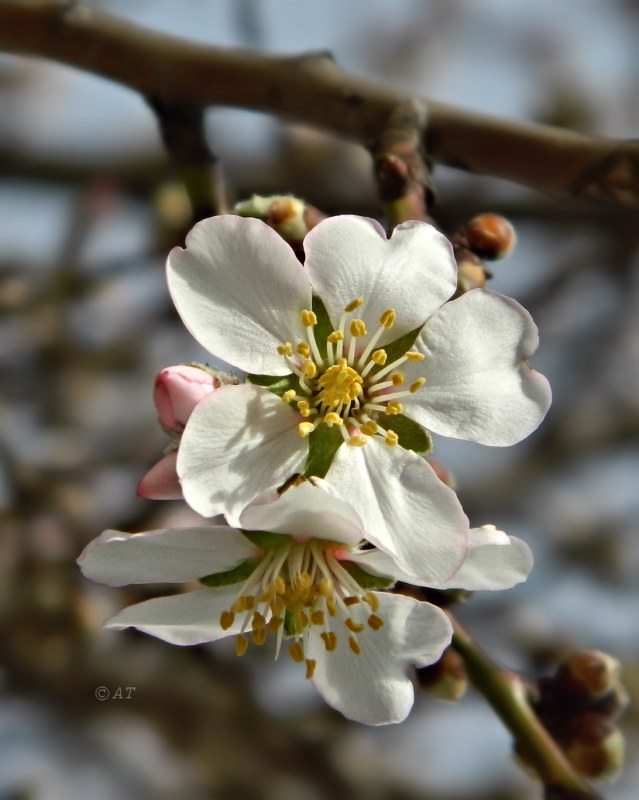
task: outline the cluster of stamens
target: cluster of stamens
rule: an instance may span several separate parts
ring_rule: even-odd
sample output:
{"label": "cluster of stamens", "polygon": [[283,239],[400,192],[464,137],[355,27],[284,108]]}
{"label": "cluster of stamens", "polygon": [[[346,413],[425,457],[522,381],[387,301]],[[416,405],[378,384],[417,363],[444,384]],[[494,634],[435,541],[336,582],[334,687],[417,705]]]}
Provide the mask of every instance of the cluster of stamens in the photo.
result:
{"label": "cluster of stamens", "polygon": [[305,656],[306,646],[311,628],[315,626],[322,629],[320,636],[327,652],[336,650],[340,637],[335,631],[335,621],[341,621],[345,629],[348,647],[358,656],[362,650],[357,637],[367,626],[353,618],[350,610],[354,605],[365,604],[369,606],[366,623],[373,631],[383,627],[383,620],[374,613],[380,606],[375,594],[362,588],[340,563],[334,551],[343,546],[321,540],[312,540],[302,543],[286,539],[281,547],[266,551],[255,570],[240,589],[234,602],[220,617],[220,625],[225,631],[233,626],[238,615],[244,615],[240,631],[235,644],[236,654],[241,657],[247,650],[250,639],[257,646],[264,645],[270,634],[276,638],[276,659],[279,654],[284,636],[294,639],[288,646],[288,654],[296,662],[305,662],[307,679],[313,678],[316,661]]}
{"label": "cluster of stamens", "polygon": [[323,357],[317,345],[314,329],[317,324],[316,314],[310,310],[303,310],[300,315],[308,340],[295,344],[287,341],[276,348],[299,381],[299,393],[293,388],[282,394],[282,402],[295,404],[304,420],[298,425],[299,436],[306,437],[322,424],[339,426],[345,441],[352,446],[363,446],[370,436],[380,436],[389,447],[398,445],[398,435],[392,428],[380,426],[379,414],[395,415],[403,413],[402,399],[418,391],[427,382],[421,376],[406,389],[394,391],[405,384],[405,375],[397,369],[406,361],[418,362],[424,359],[424,354],[410,350],[389,364],[386,350],[375,347],[381,336],[394,325],[396,317],[395,309],[388,309],[380,316],[379,327],[370,338],[363,319],[350,319],[347,327],[347,317],[364,304],[364,299],[360,297],[349,303],[344,309],[338,327],[326,337],[326,358]]}

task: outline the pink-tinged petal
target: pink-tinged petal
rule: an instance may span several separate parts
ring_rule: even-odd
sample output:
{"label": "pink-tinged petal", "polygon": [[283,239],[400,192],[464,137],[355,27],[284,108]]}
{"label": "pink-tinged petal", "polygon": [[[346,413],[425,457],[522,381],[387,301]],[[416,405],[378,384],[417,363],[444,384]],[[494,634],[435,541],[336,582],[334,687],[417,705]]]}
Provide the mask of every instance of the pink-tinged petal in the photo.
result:
{"label": "pink-tinged petal", "polygon": [[183,434],[178,453],[177,467],[185,499],[194,510],[207,517],[223,512],[231,525],[239,525],[239,513],[255,498],[266,490],[282,484],[293,474],[302,470],[308,451],[308,440],[299,438],[297,426],[301,417],[277,396],[257,386],[244,384],[220,388],[201,401],[193,412]]}
{"label": "pink-tinged petal", "polygon": [[468,522],[455,493],[438,479],[430,466],[413,452],[389,447],[371,438],[366,445],[359,448],[344,446],[339,449],[326,477],[339,495],[353,504],[364,523],[367,539],[394,558],[400,567],[423,584],[446,580],[457,571],[466,556],[468,535]]}
{"label": "pink-tinged petal", "polygon": [[176,469],[177,451],[173,450],[164,456],[147,472],[138,485],[136,493],[140,498],[162,500],[179,499],[183,496]]}
{"label": "pink-tinged petal", "polygon": [[364,305],[353,315],[364,320],[370,335],[378,328],[380,315],[388,308],[394,308],[397,314],[395,325],[378,340],[380,345],[393,341],[424,323],[455,291],[457,270],[449,241],[432,226],[424,222],[410,221],[397,226],[389,241],[380,225],[373,220],[354,216],[339,216],[324,220],[309,232],[304,241],[306,257],[305,266],[315,293],[324,301],[333,323],[337,324],[346,304],[360,296],[364,298]]}
{"label": "pink-tinged petal", "polygon": [[248,372],[283,376],[290,371],[276,349],[284,340],[294,342],[302,339],[304,332],[299,316],[301,311],[311,307],[311,292],[309,280],[293,251],[276,232],[260,220],[226,215],[203,220],[195,225],[186,238],[186,248],[175,248],[170,252],[167,263],[167,277],[170,293],[183,322],[199,343],[219,358]]}
{"label": "pink-tinged petal", "polygon": [[219,619],[222,612],[228,610],[237,597],[239,586],[235,585],[213,589],[202,589],[172,596],[151,599],[126,608],[104,624],[105,628],[120,630],[131,627],[175,645],[186,646],[210,642],[239,633],[243,619],[239,614],[231,627],[225,630],[220,627]]}
{"label": "pink-tinged petal", "polygon": [[186,424],[191,413],[199,401],[219,387],[220,383],[215,376],[205,370],[185,365],[179,365],[167,368],[158,373],[155,380],[154,389],[154,401],[158,414],[160,423],[167,429],[181,432]]}
{"label": "pink-tinged petal", "polygon": [[343,627],[336,631],[338,639],[336,649],[330,653],[326,651],[317,626],[311,627],[306,657],[317,660],[313,683],[326,701],[351,720],[370,725],[398,723],[405,719],[414,703],[414,691],[408,672],[410,665],[423,666],[436,662],[452,639],[452,628],[446,615],[438,608],[402,595],[375,592],[380,604],[375,614],[385,622],[379,630],[373,630],[365,623],[369,612],[363,603],[350,608],[353,617],[365,627],[363,632],[356,636],[362,652],[358,655],[349,648]]}
{"label": "pink-tinged petal", "polygon": [[528,312],[514,300],[477,288],[444,305],[426,324],[416,342],[416,349],[426,354],[426,360],[419,365],[420,371],[426,378],[426,385],[404,403],[405,413],[427,428],[439,434],[496,446],[511,445],[523,439],[538,427],[550,406],[551,392],[547,379],[530,367],[527,358],[536,350],[538,343],[537,329]]}
{"label": "pink-tinged petal", "polygon": [[458,588],[472,591],[509,589],[526,580],[533,566],[533,556],[527,544],[516,538],[510,536],[490,525],[470,529],[468,556],[456,574],[446,582],[436,587],[441,589]]}
{"label": "pink-tinged petal", "polygon": [[270,503],[258,503],[250,505],[240,514],[240,527],[247,530],[264,530],[291,535],[299,541],[305,541],[312,538],[339,542],[353,547],[366,536],[359,516],[351,505],[338,497],[330,485],[319,479],[289,488]]}
{"label": "pink-tinged petal", "polygon": [[84,575],[91,580],[113,586],[159,582],[164,583],[185,582],[232,569],[248,559],[255,557],[260,551],[237,530],[224,526],[170,530],[159,530],[136,534],[108,530],[88,544],[79,558],[78,563]]}

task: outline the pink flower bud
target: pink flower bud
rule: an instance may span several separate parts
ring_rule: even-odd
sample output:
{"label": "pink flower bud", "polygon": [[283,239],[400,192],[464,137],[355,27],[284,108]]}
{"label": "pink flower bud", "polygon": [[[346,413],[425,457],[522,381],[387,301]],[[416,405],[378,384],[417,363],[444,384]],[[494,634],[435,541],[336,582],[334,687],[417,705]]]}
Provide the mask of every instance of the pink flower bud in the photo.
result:
{"label": "pink flower bud", "polygon": [[138,485],[137,494],[140,498],[162,500],[179,499],[183,497],[176,470],[177,450],[173,450],[163,457],[147,472]]}
{"label": "pink flower bud", "polygon": [[199,401],[220,386],[220,380],[206,370],[191,366],[179,365],[166,368],[158,373],[155,381],[154,392],[154,399],[160,422],[165,429],[176,432],[182,432],[191,413]]}

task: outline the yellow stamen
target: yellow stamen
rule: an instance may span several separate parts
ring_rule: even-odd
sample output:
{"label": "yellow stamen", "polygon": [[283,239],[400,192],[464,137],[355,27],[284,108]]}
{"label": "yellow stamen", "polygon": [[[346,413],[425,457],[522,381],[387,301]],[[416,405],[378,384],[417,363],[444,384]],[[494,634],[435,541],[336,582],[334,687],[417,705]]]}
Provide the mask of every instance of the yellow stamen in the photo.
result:
{"label": "yellow stamen", "polygon": [[286,608],[286,602],[280,597],[275,597],[270,603],[270,607],[273,615],[277,616],[281,616],[285,612]]}
{"label": "yellow stamen", "polygon": [[340,330],[336,330],[327,336],[327,341],[332,344],[335,344],[340,341],[343,341],[344,337],[344,333]]}
{"label": "yellow stamen", "polygon": [[309,310],[303,310],[300,315],[301,320],[304,327],[314,327],[317,323],[317,319],[316,315],[313,311]]}
{"label": "yellow stamen", "polygon": [[371,356],[371,360],[376,364],[380,365],[380,366],[385,364],[387,360],[387,352],[383,349],[379,349],[374,351]]}
{"label": "yellow stamen", "polygon": [[284,621],[283,617],[277,616],[273,616],[267,624],[267,630],[271,633],[276,633],[281,626],[283,625]]}
{"label": "yellow stamen", "polygon": [[325,621],[325,616],[323,610],[317,610],[311,613],[311,622],[316,625],[323,625]]}
{"label": "yellow stamen", "polygon": [[365,337],[367,334],[367,330],[364,322],[360,319],[355,319],[350,322],[349,326],[349,330],[352,337]]}
{"label": "yellow stamen", "polygon": [[309,343],[301,342],[296,345],[296,352],[300,355],[305,358],[309,358],[311,353],[311,349]]}
{"label": "yellow stamen", "polygon": [[420,377],[410,385],[409,390],[412,394],[416,392],[425,385],[426,381],[425,377]]}
{"label": "yellow stamen", "polygon": [[233,624],[235,619],[235,615],[230,611],[223,611],[220,616],[220,625],[223,630],[228,630]]}
{"label": "yellow stamen", "polygon": [[392,401],[387,404],[386,409],[386,413],[389,415],[395,415],[403,413],[403,406],[400,402]]}
{"label": "yellow stamen", "polygon": [[364,630],[364,625],[355,622],[352,618],[348,617],[344,621],[345,626],[354,633],[359,633]]}
{"label": "yellow stamen", "polygon": [[301,438],[306,438],[314,429],[313,423],[309,422],[303,422],[298,424],[298,433]]}
{"label": "yellow stamen", "polygon": [[348,443],[350,446],[357,447],[361,447],[366,445],[367,441],[366,437],[355,434],[349,438]]}
{"label": "yellow stamen", "polygon": [[394,309],[390,308],[383,312],[379,320],[380,323],[384,328],[389,329],[393,326],[396,318],[396,313]]}
{"label": "yellow stamen", "polygon": [[369,420],[360,426],[361,433],[366,434],[364,435],[371,436],[378,432],[378,426],[373,420]]}
{"label": "yellow stamen", "polygon": [[353,636],[349,636],[348,641],[349,646],[352,651],[357,655],[361,654],[361,648],[358,642]]}
{"label": "yellow stamen", "polygon": [[425,359],[425,355],[421,353],[414,351],[407,351],[404,356],[409,360],[415,362],[420,362]]}
{"label": "yellow stamen", "polygon": [[330,616],[335,616],[337,608],[336,603],[333,597],[327,597],[325,603],[326,601],[326,607],[328,612]]}
{"label": "yellow stamen", "polygon": [[245,654],[248,648],[248,639],[243,635],[238,635],[235,640],[235,654],[239,657]]}
{"label": "yellow stamen", "polygon": [[326,577],[322,577],[319,584],[319,591],[321,595],[327,598],[332,598],[334,593],[332,585]]}
{"label": "yellow stamen", "polygon": [[379,630],[383,626],[384,622],[380,617],[372,613],[368,618],[367,622],[371,629],[375,630]]}
{"label": "yellow stamen", "polygon": [[274,581],[272,585],[275,590],[278,594],[283,594],[286,589],[286,584],[284,580],[281,576],[277,576]]}
{"label": "yellow stamen", "polygon": [[255,631],[255,629],[264,629],[266,624],[265,617],[261,613],[256,611],[253,615],[252,622],[252,627]]}
{"label": "yellow stamen", "polygon": [[346,606],[350,606],[358,604],[360,601],[358,597],[352,596],[348,596],[344,598],[344,603]]}
{"label": "yellow stamen", "polygon": [[335,633],[331,631],[327,632],[323,632],[320,636],[324,642],[326,650],[330,652],[331,651],[335,650],[337,643],[337,637]]}
{"label": "yellow stamen", "polygon": [[259,629],[253,629],[251,632],[251,639],[253,643],[257,646],[261,646],[266,642],[267,636],[267,631],[264,627]]}
{"label": "yellow stamen", "polygon": [[277,346],[277,352],[281,355],[290,357],[293,353],[292,346],[290,342],[286,342]]}
{"label": "yellow stamen", "polygon": [[297,407],[300,413],[304,418],[310,416],[310,407],[308,402],[304,400],[297,401]]}
{"label": "yellow stamen", "polygon": [[350,313],[362,306],[364,302],[364,297],[358,297],[345,306],[344,310],[346,313]]}
{"label": "yellow stamen", "polygon": [[315,671],[316,665],[316,659],[306,659],[306,669],[305,678],[309,681],[313,676]]}
{"label": "yellow stamen", "polygon": [[296,393],[294,389],[290,389],[283,393],[281,397],[282,401],[287,404],[294,400]]}
{"label": "yellow stamen", "polygon": [[329,412],[323,416],[323,421],[330,426],[334,424],[341,425],[343,424],[343,420],[337,413],[333,412]]}
{"label": "yellow stamen", "polygon": [[391,447],[398,446],[398,436],[392,429],[387,429],[386,433],[385,444]]}
{"label": "yellow stamen", "polygon": [[337,406],[343,403],[349,403],[362,393],[362,378],[356,370],[349,366],[345,358],[340,358],[337,364],[330,366],[319,379],[318,383],[322,387],[318,397],[324,406]]}
{"label": "yellow stamen", "polygon": [[312,379],[317,375],[317,367],[315,363],[310,360],[306,360],[303,365],[302,370],[305,377]]}
{"label": "yellow stamen", "polygon": [[295,662],[300,663],[304,660],[304,653],[302,644],[298,640],[296,642],[288,646],[288,652],[290,656]]}
{"label": "yellow stamen", "polygon": [[365,596],[365,600],[373,611],[377,611],[379,607],[379,600],[377,596],[372,592],[367,592]]}
{"label": "yellow stamen", "polygon": [[393,372],[395,373],[391,373],[389,377],[393,384],[393,385],[397,387],[403,385],[405,381],[404,374],[397,372]]}

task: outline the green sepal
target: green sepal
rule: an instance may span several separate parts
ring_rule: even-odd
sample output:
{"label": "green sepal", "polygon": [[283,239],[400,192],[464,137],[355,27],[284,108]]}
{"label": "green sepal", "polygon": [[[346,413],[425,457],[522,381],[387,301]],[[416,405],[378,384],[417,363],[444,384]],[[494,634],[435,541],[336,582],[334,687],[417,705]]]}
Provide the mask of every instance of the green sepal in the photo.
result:
{"label": "green sepal", "polygon": [[338,450],[344,441],[343,437],[338,425],[329,426],[322,423],[309,435],[309,451],[303,473],[304,477],[308,478],[313,476],[321,478],[325,477]]}
{"label": "green sepal", "polygon": [[[410,331],[391,343],[383,346],[387,356],[386,364],[390,364],[405,354],[413,345],[423,326],[420,326]],[[373,371],[374,375],[377,369]]]}
{"label": "green sepal", "polygon": [[387,578],[370,573],[362,568],[356,563],[344,560],[340,562],[340,566],[346,570],[351,575],[361,588],[366,589],[388,588],[394,584],[395,580],[391,578]]}
{"label": "green sepal", "polygon": [[229,571],[216,573],[200,578],[199,582],[210,588],[225,586],[241,582],[247,579],[260,563],[260,559],[248,559]]}
{"label": "green sepal", "polygon": [[313,295],[312,300],[312,309],[315,314],[317,319],[317,323],[314,327],[314,334],[317,346],[322,357],[326,360],[327,354],[327,338],[335,329],[323,302],[318,296]]}
{"label": "green sepal", "polygon": [[291,537],[287,534],[275,533],[269,531],[255,530],[242,530],[242,534],[255,545],[265,550],[274,550],[282,547],[290,541]]}
{"label": "green sepal", "polygon": [[276,376],[252,374],[247,374],[247,381],[252,384],[260,386],[281,397],[287,391],[292,389],[299,393],[299,382],[298,378],[295,374],[291,373],[284,376]]}
{"label": "green sepal", "polygon": [[402,448],[413,451],[420,454],[427,454],[433,451],[433,446],[432,439],[428,431],[423,428],[418,423],[402,414],[391,415],[385,414],[381,414],[376,420],[385,430],[392,429],[397,435],[399,444]]}

